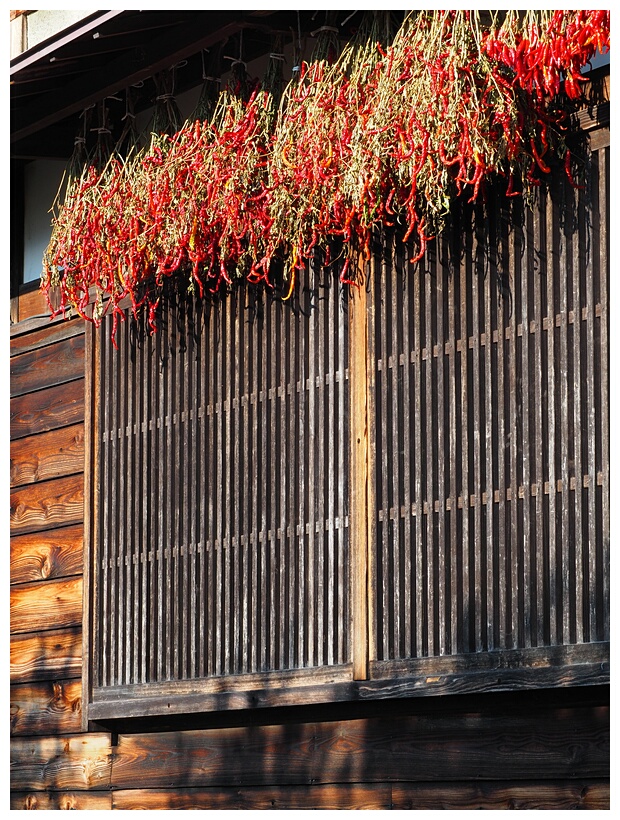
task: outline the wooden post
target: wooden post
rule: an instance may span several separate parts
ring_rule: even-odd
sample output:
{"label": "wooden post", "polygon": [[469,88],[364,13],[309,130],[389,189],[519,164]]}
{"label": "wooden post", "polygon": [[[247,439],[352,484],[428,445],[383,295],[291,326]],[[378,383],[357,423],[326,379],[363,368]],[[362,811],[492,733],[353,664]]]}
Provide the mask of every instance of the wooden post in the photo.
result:
{"label": "wooden post", "polygon": [[349,308],[349,368],[351,415],[351,494],[350,527],[352,648],[353,680],[364,680],[368,678],[369,633],[368,626],[368,455],[368,386],[367,363],[368,358],[367,307],[366,283],[362,282],[361,287],[353,293]]}

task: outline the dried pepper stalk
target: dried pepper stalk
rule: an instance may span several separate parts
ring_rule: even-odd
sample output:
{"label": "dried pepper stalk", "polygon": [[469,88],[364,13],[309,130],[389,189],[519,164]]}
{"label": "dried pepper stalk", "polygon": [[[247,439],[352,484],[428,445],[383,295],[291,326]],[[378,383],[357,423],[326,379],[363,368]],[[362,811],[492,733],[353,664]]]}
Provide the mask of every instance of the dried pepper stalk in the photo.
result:
{"label": "dried pepper stalk", "polygon": [[[356,283],[354,259],[368,256],[372,230],[378,225],[403,224],[405,238],[415,240],[413,263],[423,256],[429,238],[442,230],[452,202],[461,195],[473,201],[483,195],[486,182],[499,174],[509,179],[507,195],[531,192],[549,172],[551,157],[560,160],[573,183],[573,161],[564,139],[566,104],[579,99],[587,80],[581,73],[595,54],[609,50],[609,11],[505,12],[485,28],[477,11],[421,12],[409,14],[394,35],[389,13],[370,12],[360,26],[357,37],[338,54],[338,32],[329,17],[318,32],[317,49],[282,93],[281,45],[276,43],[263,85],[250,79],[241,60],[234,61],[229,84],[201,110],[200,118],[154,134],[147,148],[112,157],[102,166],[92,165],[69,181],[43,262],[42,289],[48,296],[52,287],[60,289],[60,310],[73,309],[83,316],[95,292],[94,322],[110,309],[118,320],[121,300],[131,297],[134,309],[147,308],[152,326],[164,278],[183,274],[200,295],[228,288],[236,280],[273,285],[273,267],[284,268],[284,299],[293,292],[297,272],[320,249],[326,265],[334,239],[344,249],[337,261],[343,283]],[[160,106],[172,106],[172,90],[160,79]]]}

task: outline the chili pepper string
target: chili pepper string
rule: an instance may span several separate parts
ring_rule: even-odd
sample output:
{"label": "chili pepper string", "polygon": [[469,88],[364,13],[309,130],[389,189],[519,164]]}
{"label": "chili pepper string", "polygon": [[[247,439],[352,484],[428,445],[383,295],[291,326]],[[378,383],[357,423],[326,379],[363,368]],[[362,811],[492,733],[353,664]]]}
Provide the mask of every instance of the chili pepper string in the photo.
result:
{"label": "chili pepper string", "polygon": [[[595,54],[609,50],[609,11],[503,12],[484,28],[476,11],[424,11],[408,14],[396,31],[388,13],[369,13],[360,20],[357,36],[340,51],[336,16],[329,13],[315,32],[316,48],[310,60],[296,62],[291,80],[282,91],[282,45],[276,41],[263,85],[249,78],[241,58],[234,58],[230,82],[220,90],[216,77],[219,52],[203,80],[204,104],[199,117],[152,134],[149,144],[69,172],[54,209],[51,239],[44,256],[41,286],[49,301],[52,289],[60,291],[58,311],[74,311],[98,323],[110,310],[118,322],[119,304],[129,296],[134,313],[144,309],[153,328],[161,289],[169,277],[183,275],[200,297],[228,289],[236,279],[280,290],[282,298],[291,298],[300,270],[316,257],[337,270],[344,285],[360,284],[357,260],[369,259],[371,232],[381,226],[400,226],[403,239],[412,242],[411,264],[423,259],[428,241],[445,228],[452,203],[460,196],[474,202],[484,195],[486,184],[499,175],[508,179],[506,195],[530,198],[557,159],[571,185],[575,185],[575,161],[566,144],[568,113],[584,96],[589,80],[581,74]],[[171,113],[174,76],[172,71],[159,78],[159,111]],[[76,140],[75,152],[83,164],[85,144]],[[93,291],[96,305],[88,315]],[[274,270],[284,270],[281,282]]]}

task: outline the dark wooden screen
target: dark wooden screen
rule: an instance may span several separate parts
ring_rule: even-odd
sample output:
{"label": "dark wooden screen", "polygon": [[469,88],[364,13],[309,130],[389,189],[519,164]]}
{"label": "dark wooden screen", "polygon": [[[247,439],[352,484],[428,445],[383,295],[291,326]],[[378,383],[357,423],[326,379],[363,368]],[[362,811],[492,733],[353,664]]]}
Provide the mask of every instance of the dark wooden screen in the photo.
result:
{"label": "dark wooden screen", "polygon": [[376,591],[374,604],[375,656],[380,661],[609,641],[608,237],[609,147],[593,151],[587,190],[576,192],[558,175],[548,192],[541,190],[531,213],[518,198],[508,201],[490,192],[486,207],[464,206],[460,224],[427,254],[426,265],[411,267],[401,243],[388,238],[375,270],[369,332],[374,351],[374,512],[371,540],[374,544]]}
{"label": "dark wooden screen", "polygon": [[121,322],[117,334],[118,351],[112,348],[109,317],[98,334],[99,388],[97,543],[93,582],[95,600],[93,688],[100,688],[349,664],[350,660],[350,613],[348,569],[348,370],[347,311],[338,288],[307,273],[295,298],[286,303],[263,296],[255,299],[244,290],[210,306],[171,296],[163,302],[159,332],[152,336],[139,324]]}

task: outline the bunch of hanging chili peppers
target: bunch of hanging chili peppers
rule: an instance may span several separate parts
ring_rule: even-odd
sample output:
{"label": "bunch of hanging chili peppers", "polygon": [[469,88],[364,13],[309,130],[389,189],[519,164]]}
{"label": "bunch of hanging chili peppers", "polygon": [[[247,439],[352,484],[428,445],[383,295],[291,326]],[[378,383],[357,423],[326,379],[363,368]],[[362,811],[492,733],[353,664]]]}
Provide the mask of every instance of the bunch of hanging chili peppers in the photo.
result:
{"label": "bunch of hanging chili peppers", "polygon": [[[572,183],[572,160],[564,139],[564,99],[579,100],[586,80],[581,72],[595,54],[609,50],[609,11],[508,12],[484,29],[477,11],[411,12],[397,32],[390,32],[385,13],[369,14],[356,37],[334,61],[333,50],[302,64],[280,99],[267,84],[233,82],[221,92],[211,118],[187,123],[173,136],[153,134],[150,145],[123,158],[113,155],[101,171],[91,167],[69,182],[64,201],[53,220],[51,241],[45,253],[41,287],[49,297],[52,287],[60,291],[60,312],[69,308],[98,323],[106,310],[121,316],[120,302],[130,297],[134,309],[147,308],[152,327],[164,278],[183,273],[200,295],[221,291],[238,279],[271,286],[275,259],[284,266],[284,299],[291,295],[298,271],[319,251],[323,264],[338,263],[342,282],[356,283],[358,257],[369,258],[371,232],[376,225],[403,225],[405,239],[414,239],[413,263],[423,256],[429,238],[443,229],[453,199],[463,194],[473,201],[483,194],[485,182],[497,173],[509,179],[507,195],[530,192],[550,170],[549,156],[560,158]],[[338,260],[330,258],[335,239],[340,249]],[[95,296],[92,314],[86,309]]]}

